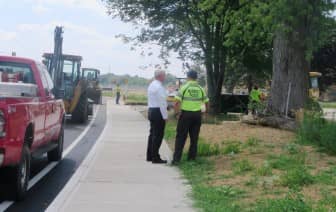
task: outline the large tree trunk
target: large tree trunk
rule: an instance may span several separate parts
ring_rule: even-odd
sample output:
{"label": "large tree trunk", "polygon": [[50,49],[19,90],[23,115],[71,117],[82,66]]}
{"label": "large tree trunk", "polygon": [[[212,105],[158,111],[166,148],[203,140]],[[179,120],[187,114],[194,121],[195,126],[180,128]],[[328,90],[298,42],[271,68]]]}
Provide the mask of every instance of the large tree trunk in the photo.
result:
{"label": "large tree trunk", "polygon": [[308,63],[305,57],[305,47],[300,44],[298,36],[299,33],[286,33],[279,31],[276,34],[274,42],[273,61],[273,75],[270,100],[268,106],[268,110],[273,113],[282,116],[286,115],[286,109],[288,105],[287,111],[289,112],[303,108],[308,96],[309,74],[309,68]]}

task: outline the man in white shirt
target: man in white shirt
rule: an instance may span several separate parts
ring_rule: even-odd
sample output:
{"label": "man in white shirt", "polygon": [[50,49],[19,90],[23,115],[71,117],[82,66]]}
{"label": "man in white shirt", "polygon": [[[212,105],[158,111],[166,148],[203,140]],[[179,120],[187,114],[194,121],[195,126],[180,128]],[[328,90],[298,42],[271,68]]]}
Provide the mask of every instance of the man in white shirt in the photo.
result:
{"label": "man in white shirt", "polygon": [[168,162],[166,160],[162,160],[159,154],[159,150],[162,143],[166,121],[168,119],[167,104],[167,94],[166,90],[163,85],[164,80],[166,75],[164,71],[155,71],[155,79],[151,83],[148,88],[148,118],[150,122],[150,130],[148,139],[147,156],[147,161],[155,163],[163,164]]}

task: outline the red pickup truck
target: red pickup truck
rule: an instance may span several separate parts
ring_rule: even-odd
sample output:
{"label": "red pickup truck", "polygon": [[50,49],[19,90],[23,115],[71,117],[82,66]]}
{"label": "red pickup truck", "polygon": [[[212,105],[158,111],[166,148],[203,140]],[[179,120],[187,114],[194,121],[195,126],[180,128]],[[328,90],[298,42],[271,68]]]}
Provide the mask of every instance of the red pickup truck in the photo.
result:
{"label": "red pickup truck", "polygon": [[53,82],[46,68],[43,64],[30,59],[14,57],[0,56],[0,171],[5,170],[10,176],[11,191],[15,192],[15,199],[22,200],[26,194],[30,175],[30,162],[32,157],[36,156],[40,156],[46,153],[50,161],[57,161],[62,159],[64,131],[64,121],[65,117],[63,101],[56,99],[53,94]]}

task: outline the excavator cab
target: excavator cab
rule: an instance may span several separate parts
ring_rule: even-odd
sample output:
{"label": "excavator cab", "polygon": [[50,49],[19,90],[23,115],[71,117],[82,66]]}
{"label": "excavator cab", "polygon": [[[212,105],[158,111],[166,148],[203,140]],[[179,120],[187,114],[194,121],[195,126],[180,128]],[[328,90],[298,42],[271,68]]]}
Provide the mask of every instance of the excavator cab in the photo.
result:
{"label": "excavator cab", "polygon": [[89,99],[93,100],[95,104],[101,104],[102,102],[102,90],[100,86],[99,81],[100,72],[98,69],[90,68],[83,68],[82,71],[82,78],[87,81],[88,86],[87,90],[88,96]]}
{"label": "excavator cab", "polygon": [[67,114],[71,114],[72,119],[74,122],[83,123],[88,120],[88,115],[92,115],[93,111],[93,106],[87,95],[87,84],[86,80],[81,77],[81,67],[82,57],[80,56],[64,54],[62,53],[63,35],[63,27],[56,27],[55,32],[55,42],[54,53],[47,53],[43,54],[43,62],[47,67],[50,74],[53,80],[55,87],[54,93],[57,98],[62,98],[64,103],[65,109]]}

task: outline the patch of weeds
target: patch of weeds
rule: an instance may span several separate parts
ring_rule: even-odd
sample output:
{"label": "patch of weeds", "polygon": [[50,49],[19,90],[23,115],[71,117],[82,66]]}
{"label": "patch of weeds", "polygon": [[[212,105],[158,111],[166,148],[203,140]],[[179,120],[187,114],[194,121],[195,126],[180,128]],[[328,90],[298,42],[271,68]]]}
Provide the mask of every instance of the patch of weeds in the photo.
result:
{"label": "patch of weeds", "polygon": [[273,144],[266,144],[263,146],[270,149],[274,149],[275,147],[275,145]]}
{"label": "patch of weeds", "polygon": [[240,148],[240,143],[232,143],[228,144],[223,150],[223,153],[226,154],[237,154],[241,151]]}
{"label": "patch of weeds", "polygon": [[316,176],[315,177],[316,181],[319,183],[326,185],[336,185],[336,166],[334,166],[329,169],[321,172]]}
{"label": "patch of weeds", "polygon": [[257,138],[251,137],[252,138],[248,138],[248,140],[246,142],[246,146],[250,147],[254,147],[259,146],[259,145],[261,142],[261,140]]}
{"label": "patch of weeds", "polygon": [[280,184],[284,186],[286,186],[290,188],[298,188],[304,185],[308,185],[314,183],[314,178],[309,172],[306,166],[302,165],[300,165],[296,167],[293,167],[285,172],[280,178]]}
{"label": "patch of weeds", "polygon": [[255,168],[254,167],[247,159],[242,159],[244,160],[234,162],[232,165],[233,169],[233,172],[236,174],[241,174],[246,172],[251,171]]}
{"label": "patch of weeds", "polygon": [[245,182],[245,186],[252,187],[254,188],[257,187],[258,183],[259,180],[257,176],[253,176],[253,177],[249,179],[249,180]]}
{"label": "patch of weeds", "polygon": [[214,161],[210,160],[205,157],[199,157],[196,161],[192,161],[188,162],[182,161],[182,163],[178,166],[192,187],[192,196],[195,201],[195,206],[201,209],[206,212],[219,211],[241,211],[241,208],[235,202],[235,200],[242,196],[245,192],[232,187],[226,186],[210,186],[208,183],[213,180],[212,175],[214,168]]}
{"label": "patch of weeds", "polygon": [[321,191],[322,198],[318,203],[318,207],[319,211],[336,211],[336,196],[331,194],[331,192],[329,190],[325,189]]}
{"label": "patch of weeds", "polygon": [[291,155],[282,154],[280,155],[269,155],[268,160],[269,158],[270,164],[270,166],[275,169],[283,170],[287,170],[291,168],[299,165],[303,165],[305,162],[305,158],[306,158],[305,154],[301,154]]}
{"label": "patch of weeds", "polygon": [[272,168],[269,163],[268,161],[265,161],[263,165],[260,167],[256,169],[256,174],[259,176],[271,176],[272,174]]}
{"label": "patch of weeds", "polygon": [[[182,161],[178,167],[180,168],[183,174],[188,180],[191,185],[203,183],[207,183],[208,181],[212,179],[211,172],[212,174],[214,167],[214,162],[203,157],[199,157],[194,161],[187,161],[189,162]],[[184,158],[186,157],[184,153]]]}
{"label": "patch of weeds", "polygon": [[308,203],[305,201],[304,196],[300,193],[295,192],[291,191],[286,196],[286,197],[278,199],[269,199],[258,201],[256,205],[251,211],[260,212],[282,212],[286,211],[291,212],[311,212],[312,210],[312,206]]}
{"label": "patch of weeds", "polygon": [[334,161],[328,161],[327,164],[332,166],[335,165],[336,165],[336,162]]}
{"label": "patch of weeds", "polygon": [[293,155],[294,154],[298,154],[300,152],[300,148],[298,144],[292,143],[290,143],[284,146],[284,150],[288,153]]}
{"label": "patch of weeds", "polygon": [[208,212],[219,211],[229,211],[227,212],[241,211],[241,209],[238,205],[238,204],[233,201],[237,199],[245,192],[242,191],[229,186],[211,186],[199,185],[194,187],[193,188],[193,195],[196,200],[196,207],[204,209],[202,211]]}
{"label": "patch of weeds", "polygon": [[204,141],[203,139],[199,139],[198,148],[198,156],[212,156],[221,154],[221,149],[219,145],[217,144],[213,144],[205,142]]}

